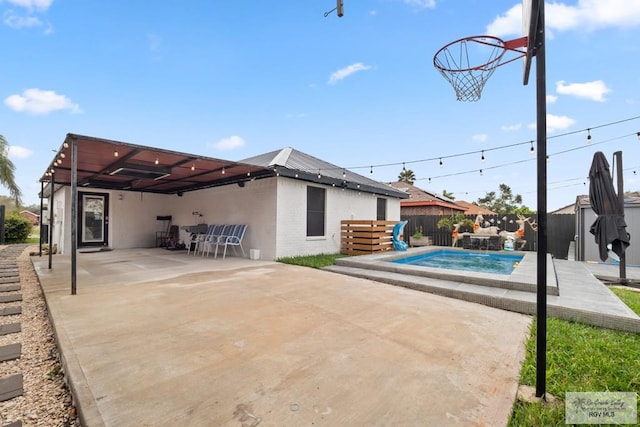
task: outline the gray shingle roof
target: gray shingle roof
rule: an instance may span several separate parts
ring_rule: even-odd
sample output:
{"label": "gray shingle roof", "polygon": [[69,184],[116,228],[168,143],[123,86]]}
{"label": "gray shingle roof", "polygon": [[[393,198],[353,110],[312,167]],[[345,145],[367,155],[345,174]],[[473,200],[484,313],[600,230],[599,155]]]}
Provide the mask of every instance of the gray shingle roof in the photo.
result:
{"label": "gray shingle roof", "polygon": [[292,148],[289,147],[274,151],[245,159],[240,162],[265,167],[273,167],[281,175],[313,182],[336,186],[398,198],[408,198],[407,194],[388,185],[371,179],[322,160]]}

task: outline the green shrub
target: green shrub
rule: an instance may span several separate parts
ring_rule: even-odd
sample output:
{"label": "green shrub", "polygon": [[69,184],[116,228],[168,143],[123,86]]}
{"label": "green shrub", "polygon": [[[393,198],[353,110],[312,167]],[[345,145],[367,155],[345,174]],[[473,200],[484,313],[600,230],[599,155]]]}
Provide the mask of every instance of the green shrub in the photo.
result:
{"label": "green shrub", "polygon": [[25,243],[31,231],[32,227],[31,221],[17,213],[11,213],[5,216],[5,243]]}

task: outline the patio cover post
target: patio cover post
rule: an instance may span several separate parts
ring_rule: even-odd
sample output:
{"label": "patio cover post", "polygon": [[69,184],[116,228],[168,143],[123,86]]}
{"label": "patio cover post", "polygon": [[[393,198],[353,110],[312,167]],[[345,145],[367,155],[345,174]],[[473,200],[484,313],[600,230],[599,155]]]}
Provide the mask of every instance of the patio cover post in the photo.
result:
{"label": "patio cover post", "polygon": [[78,201],[77,194],[77,139],[72,137],[71,140],[71,294],[76,295],[76,259],[77,237],[77,205]]}
{"label": "patio cover post", "polygon": [[54,199],[55,174],[55,170],[53,169],[51,170],[50,189],[49,217],[49,221],[48,258],[48,268],[51,269],[52,267],[52,258],[53,240],[52,242],[53,234],[54,217],[53,213]]}
{"label": "patio cover post", "polygon": [[44,225],[42,220],[43,218],[43,201],[44,183],[45,182],[41,181],[40,200],[40,219],[39,226],[40,230],[39,249],[39,257],[43,256],[42,255],[42,249],[43,225]]}

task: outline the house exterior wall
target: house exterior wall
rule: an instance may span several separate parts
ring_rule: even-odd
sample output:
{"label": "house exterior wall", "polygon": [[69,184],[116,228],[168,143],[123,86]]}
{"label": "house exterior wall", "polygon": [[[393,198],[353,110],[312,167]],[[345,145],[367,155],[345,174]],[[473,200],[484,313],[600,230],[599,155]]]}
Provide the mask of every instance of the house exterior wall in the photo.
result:
{"label": "house exterior wall", "polygon": [[[339,253],[340,247],[341,225],[340,221],[348,219],[375,220],[377,212],[377,199],[383,196],[349,190],[344,191],[340,188],[324,186],[294,179],[278,178],[277,204],[278,208],[277,219],[276,258],[301,255],[308,255],[324,253]],[[306,237],[307,204],[306,199],[308,186],[322,187],[326,189],[325,224],[325,235],[320,237]],[[399,221],[400,217],[400,199],[387,198],[386,220]]]}
{"label": "house exterior wall", "polygon": [[[250,249],[260,249],[260,259],[272,260],[280,257],[326,253],[338,253],[340,249],[340,221],[344,219],[360,219],[375,220],[377,212],[377,199],[382,197],[387,199],[386,220],[400,221],[400,200],[372,194],[334,188],[283,177],[274,177],[244,183],[243,188],[235,184],[185,193],[181,196],[109,190],[90,189],[92,193],[109,194],[109,248],[116,249],[147,247],[155,247],[155,231],[163,231],[165,224],[156,220],[157,216],[172,215],[172,224],[180,226],[180,240],[187,242],[190,234],[181,227],[199,224],[248,224],[247,230],[243,240],[243,247],[248,258]],[[57,243],[59,253],[65,253],[71,249],[71,187],[63,187],[55,193],[53,215],[54,213],[53,243]],[[308,237],[306,233],[306,197],[308,184],[326,188],[326,210],[325,237]]]}

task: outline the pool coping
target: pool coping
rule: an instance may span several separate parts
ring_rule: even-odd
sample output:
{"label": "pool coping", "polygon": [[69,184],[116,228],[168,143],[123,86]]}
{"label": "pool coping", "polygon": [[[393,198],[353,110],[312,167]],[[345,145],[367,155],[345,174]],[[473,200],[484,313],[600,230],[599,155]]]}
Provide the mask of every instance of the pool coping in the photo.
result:
{"label": "pool coping", "polygon": [[[387,252],[336,259],[335,264],[340,266],[361,268],[451,281],[533,293],[537,293],[537,280],[536,253],[521,251],[496,251],[472,250],[453,247],[442,247],[433,246],[429,247],[410,248],[406,251]],[[390,262],[400,259],[439,251],[443,251],[467,253],[522,255],[523,259],[512,273],[508,275],[419,266]],[[547,257],[547,295],[558,295],[558,284],[553,262],[550,253]]]}

